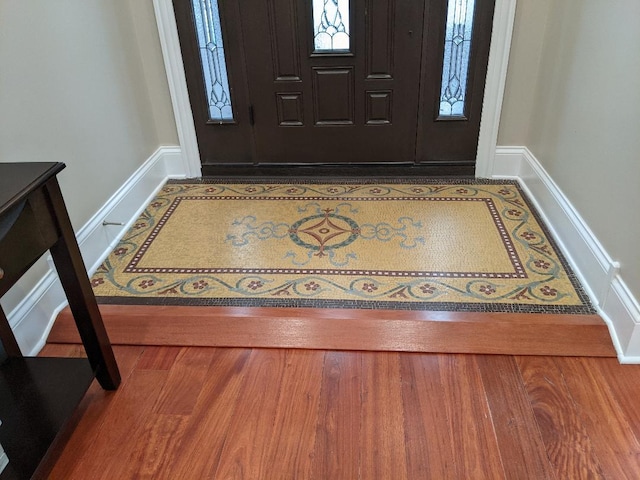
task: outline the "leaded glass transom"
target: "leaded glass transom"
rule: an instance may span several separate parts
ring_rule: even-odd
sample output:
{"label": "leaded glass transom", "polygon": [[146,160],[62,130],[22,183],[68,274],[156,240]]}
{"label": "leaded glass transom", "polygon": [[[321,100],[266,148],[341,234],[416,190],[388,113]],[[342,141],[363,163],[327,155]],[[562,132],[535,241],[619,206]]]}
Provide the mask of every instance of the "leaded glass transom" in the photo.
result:
{"label": "leaded glass transom", "polygon": [[471,45],[475,0],[449,0],[446,26],[444,56],[439,113],[441,117],[447,117],[464,116]]}
{"label": "leaded glass transom", "polygon": [[195,17],[198,44],[200,52],[205,86],[205,93],[208,104],[209,116],[211,120],[221,122],[233,121],[233,117],[231,100],[222,35],[220,18],[217,0],[192,0]]}
{"label": "leaded glass transom", "polygon": [[313,12],[314,38],[314,46],[315,52],[347,51],[350,49],[349,8],[349,0],[312,0]]}

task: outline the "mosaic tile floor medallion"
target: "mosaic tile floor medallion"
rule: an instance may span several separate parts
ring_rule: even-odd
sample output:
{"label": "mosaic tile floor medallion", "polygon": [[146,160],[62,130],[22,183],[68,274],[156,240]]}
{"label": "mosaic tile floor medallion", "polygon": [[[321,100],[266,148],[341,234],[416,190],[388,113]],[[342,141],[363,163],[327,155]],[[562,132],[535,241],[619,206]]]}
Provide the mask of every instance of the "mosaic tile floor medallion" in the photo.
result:
{"label": "mosaic tile floor medallion", "polygon": [[515,182],[504,181],[388,180],[378,183],[356,179],[286,183],[223,180],[213,178],[168,182],[90,280],[100,303],[124,304],[265,306],[572,313],[594,313],[587,298],[556,245]]}

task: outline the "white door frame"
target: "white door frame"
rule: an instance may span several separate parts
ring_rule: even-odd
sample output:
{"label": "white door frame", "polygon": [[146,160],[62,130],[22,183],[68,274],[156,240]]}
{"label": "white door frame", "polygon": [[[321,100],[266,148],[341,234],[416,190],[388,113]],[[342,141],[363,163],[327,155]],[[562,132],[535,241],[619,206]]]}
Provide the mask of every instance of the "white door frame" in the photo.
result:
{"label": "white door frame", "polygon": [[[476,162],[476,177],[490,177],[492,173],[506,79],[510,47],[517,0],[496,0],[482,114]],[[181,147],[185,175],[192,177],[201,176],[201,165],[192,112],[188,94],[174,11],[171,0],[153,0],[157,24],[177,129],[178,136]]]}

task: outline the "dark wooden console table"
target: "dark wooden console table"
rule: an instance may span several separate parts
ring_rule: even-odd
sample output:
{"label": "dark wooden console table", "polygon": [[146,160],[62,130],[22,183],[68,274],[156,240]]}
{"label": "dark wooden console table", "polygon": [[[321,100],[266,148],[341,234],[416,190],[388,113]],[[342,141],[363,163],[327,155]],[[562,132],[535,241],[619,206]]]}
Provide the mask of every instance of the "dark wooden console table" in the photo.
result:
{"label": "dark wooden console table", "polygon": [[0,422],[0,442],[10,462],[0,475],[0,479],[45,478],[75,425],[74,412],[95,376],[104,389],[115,390],[120,382],[119,372],[86,271],[67,212],[56,176],[66,166],[61,163],[0,163],[0,298],[48,249],[52,256],[87,354],[88,359],[64,358],[23,357],[4,312],[0,309]]}

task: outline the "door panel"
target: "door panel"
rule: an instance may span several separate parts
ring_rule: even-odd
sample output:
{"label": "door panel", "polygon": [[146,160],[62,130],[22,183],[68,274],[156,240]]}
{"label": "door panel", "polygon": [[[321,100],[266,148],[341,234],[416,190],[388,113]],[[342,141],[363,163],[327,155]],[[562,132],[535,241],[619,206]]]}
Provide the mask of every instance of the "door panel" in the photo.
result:
{"label": "door panel", "polygon": [[475,0],[473,29],[465,99],[465,111],[462,117],[441,117],[440,112],[440,95],[443,79],[444,43],[448,1],[444,0],[431,0],[429,12],[425,16],[425,31],[423,51],[424,73],[421,88],[421,113],[418,128],[417,161],[433,164],[475,165],[476,156],[490,43],[495,0]]}
{"label": "door panel", "polygon": [[415,155],[415,139],[419,89],[422,6],[415,2],[402,2],[400,8],[395,0],[352,0],[350,7],[350,50],[327,53],[314,51],[311,1],[303,0],[246,0],[240,3],[247,60],[248,83],[255,116],[254,129],[257,163],[325,164],[413,162]]}
{"label": "door panel", "polygon": [[366,112],[365,121],[367,125],[382,124],[390,124],[392,120],[391,111],[392,113],[392,98],[393,92],[390,90],[380,90],[376,91],[366,91]]}
{"label": "door panel", "polygon": [[[396,0],[386,2],[380,2],[372,0],[366,0],[366,10],[367,14],[365,17],[366,24],[365,28],[367,33],[365,45],[366,51],[366,70],[368,79],[392,79],[394,53],[393,48],[395,27],[394,23],[396,6]],[[419,32],[413,32],[411,35],[419,36]]]}
{"label": "door panel", "polygon": [[189,96],[202,164],[218,163],[245,164],[253,164],[253,134],[250,123],[250,108],[244,65],[239,13],[237,2],[219,2],[222,33],[227,60],[227,69],[233,113],[233,120],[222,123],[210,119],[207,94],[204,81],[204,67],[201,63],[195,23],[195,15],[191,0],[174,0],[174,7]]}
{"label": "door panel", "polygon": [[355,108],[353,95],[354,85],[354,68],[349,66],[344,68],[324,67],[312,67],[312,83],[314,124],[328,126],[355,125]]}
{"label": "door panel", "polygon": [[302,92],[278,92],[276,94],[278,117],[278,125],[283,126],[304,126],[303,112]]}
{"label": "door panel", "polygon": [[298,24],[297,11],[295,3],[288,0],[266,0],[268,11],[268,26],[269,32],[273,32],[270,36],[273,68],[276,82],[297,81],[301,80],[300,49],[298,38]]}

